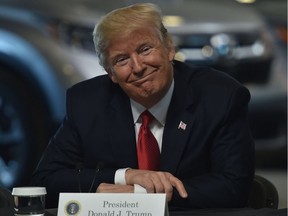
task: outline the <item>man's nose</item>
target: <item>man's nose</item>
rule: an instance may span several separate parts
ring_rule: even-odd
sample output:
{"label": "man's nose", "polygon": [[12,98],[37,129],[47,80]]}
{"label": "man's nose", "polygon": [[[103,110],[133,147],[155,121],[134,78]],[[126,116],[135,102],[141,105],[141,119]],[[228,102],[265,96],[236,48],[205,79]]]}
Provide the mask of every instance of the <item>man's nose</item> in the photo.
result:
{"label": "man's nose", "polygon": [[143,63],[140,56],[137,54],[133,55],[131,57],[131,68],[133,69],[133,73],[139,73],[143,71]]}

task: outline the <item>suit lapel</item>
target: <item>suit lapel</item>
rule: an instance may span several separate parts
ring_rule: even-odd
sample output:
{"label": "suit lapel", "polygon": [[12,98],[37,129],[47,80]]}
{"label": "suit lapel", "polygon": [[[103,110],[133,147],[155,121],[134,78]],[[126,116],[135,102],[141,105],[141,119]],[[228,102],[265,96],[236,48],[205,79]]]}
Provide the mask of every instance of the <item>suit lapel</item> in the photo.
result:
{"label": "suit lapel", "polygon": [[129,99],[121,89],[117,87],[118,89],[114,92],[114,96],[112,98],[108,112],[109,118],[108,122],[112,123],[109,129],[111,132],[109,139],[112,146],[113,153],[117,158],[118,166],[122,167],[126,167],[137,168],[137,164],[136,146],[136,142],[134,126],[133,118]]}
{"label": "suit lapel", "polygon": [[161,157],[161,170],[170,172],[175,175],[179,163],[181,159],[184,150],[187,143],[187,140],[192,129],[194,124],[193,107],[193,97],[192,92],[186,92],[190,89],[188,85],[187,77],[183,76],[178,76],[178,72],[175,70],[174,79],[175,83],[173,95],[170,103],[167,115],[163,137]]}

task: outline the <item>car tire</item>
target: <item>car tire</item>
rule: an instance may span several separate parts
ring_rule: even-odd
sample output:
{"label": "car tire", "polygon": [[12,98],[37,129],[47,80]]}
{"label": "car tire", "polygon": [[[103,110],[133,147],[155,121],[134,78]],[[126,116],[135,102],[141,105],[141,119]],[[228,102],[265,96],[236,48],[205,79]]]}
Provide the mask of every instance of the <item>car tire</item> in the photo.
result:
{"label": "car tire", "polygon": [[0,185],[9,188],[19,185],[25,185],[29,184],[32,172],[35,167],[44,148],[47,143],[48,131],[46,124],[48,122],[45,113],[45,106],[40,101],[39,92],[32,88],[29,84],[14,71],[5,69],[0,67]]}

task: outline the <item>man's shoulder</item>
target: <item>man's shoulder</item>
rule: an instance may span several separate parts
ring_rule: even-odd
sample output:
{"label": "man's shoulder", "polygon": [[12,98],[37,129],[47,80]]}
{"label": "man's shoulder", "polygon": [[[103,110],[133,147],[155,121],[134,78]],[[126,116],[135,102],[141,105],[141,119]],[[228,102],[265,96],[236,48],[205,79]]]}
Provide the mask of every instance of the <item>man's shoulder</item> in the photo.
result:
{"label": "man's shoulder", "polygon": [[185,63],[177,61],[174,62],[175,68],[175,77],[178,77],[184,81],[188,83],[189,86],[200,87],[211,86],[227,86],[225,87],[232,86],[238,86],[238,87],[243,85],[230,75],[222,71],[220,71],[208,66],[200,66],[192,65]]}
{"label": "man's shoulder", "polygon": [[90,104],[94,104],[98,105],[101,100],[101,104],[109,104],[112,99],[116,97],[116,95],[121,95],[123,98],[122,94],[123,95],[122,91],[119,85],[113,83],[109,77],[109,76],[105,75],[101,75],[78,83],[69,88],[66,93],[66,97],[67,101],[75,103],[83,106],[89,104],[89,106],[93,106]]}
{"label": "man's shoulder", "polygon": [[73,89],[83,89],[98,88],[102,86],[107,86],[110,82],[111,81],[108,75],[102,75],[98,76],[85,80],[82,81],[77,83],[70,87]]}
{"label": "man's shoulder", "polygon": [[184,63],[177,63],[177,66],[175,63],[175,68],[177,71],[175,75],[175,86],[178,86],[178,88],[185,88],[186,93],[193,96],[195,100],[211,100],[211,99],[225,102],[229,98],[235,94],[241,94],[248,101],[250,97],[250,93],[248,89],[242,84],[235,79],[230,75],[224,72],[214,69],[210,67],[196,66],[190,66]]}
{"label": "man's shoulder", "polygon": [[88,95],[90,94],[96,96],[94,95],[101,94],[106,94],[115,89],[117,85],[114,84],[111,80],[108,75],[100,75],[87,80],[85,80],[75,84],[68,89],[69,94],[80,95],[84,94]]}

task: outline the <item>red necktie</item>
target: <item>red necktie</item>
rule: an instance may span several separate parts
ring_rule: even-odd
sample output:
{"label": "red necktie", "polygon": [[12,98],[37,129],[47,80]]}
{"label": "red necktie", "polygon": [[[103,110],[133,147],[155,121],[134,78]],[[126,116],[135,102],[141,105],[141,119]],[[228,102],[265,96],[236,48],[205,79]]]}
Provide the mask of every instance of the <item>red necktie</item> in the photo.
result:
{"label": "red necktie", "polygon": [[152,133],[149,128],[149,125],[153,119],[154,118],[149,111],[145,110],[140,116],[142,119],[142,123],[138,136],[137,152],[139,169],[148,170],[159,170],[160,151],[159,148],[157,141]]}

